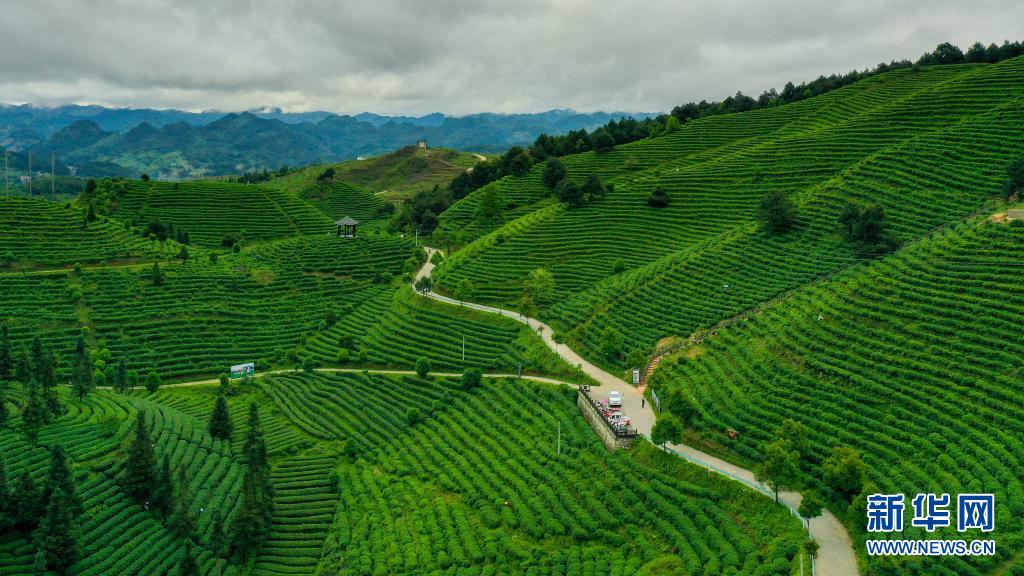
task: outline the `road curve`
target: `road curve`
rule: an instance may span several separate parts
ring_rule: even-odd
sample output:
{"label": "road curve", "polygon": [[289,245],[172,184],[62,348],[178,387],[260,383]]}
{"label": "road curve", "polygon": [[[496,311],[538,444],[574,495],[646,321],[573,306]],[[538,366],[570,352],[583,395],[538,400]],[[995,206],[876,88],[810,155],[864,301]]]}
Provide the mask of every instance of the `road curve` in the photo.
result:
{"label": "road curve", "polygon": [[[587,361],[566,345],[555,342],[552,328],[539,320],[527,317],[517,312],[470,302],[465,302],[429,291],[420,295],[434,300],[485,312],[499,314],[528,325],[536,331],[546,345],[566,362],[576,367],[602,385],[623,392],[623,411],[629,416],[639,433],[649,438],[656,417],[652,407],[643,400],[643,396],[637,389],[620,378]],[[818,576],[859,576],[859,569],[851,538],[842,523],[829,511],[823,510],[822,515],[805,522],[809,532],[819,545],[815,571]],[[753,472],[684,444],[669,444],[668,450],[693,463],[728,477],[764,494],[774,496],[767,486],[756,480]],[[796,492],[780,492],[779,499],[793,513],[799,517],[797,510],[803,495]],[[431,260],[437,249],[424,246],[428,258],[415,277],[415,281],[431,275],[434,267]]]}

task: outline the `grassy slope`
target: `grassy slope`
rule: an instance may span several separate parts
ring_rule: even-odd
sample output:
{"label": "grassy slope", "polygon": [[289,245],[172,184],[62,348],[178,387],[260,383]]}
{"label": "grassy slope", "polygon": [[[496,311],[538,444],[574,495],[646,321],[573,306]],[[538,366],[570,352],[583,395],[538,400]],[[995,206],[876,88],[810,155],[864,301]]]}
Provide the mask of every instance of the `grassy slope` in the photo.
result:
{"label": "grassy slope", "polygon": [[417,192],[431,189],[436,185],[444,186],[460,173],[473,166],[478,159],[476,155],[451,149],[435,148],[423,150],[408,146],[385,155],[335,164],[312,166],[291,175],[275,180],[286,186],[294,186],[299,183],[307,188],[315,184],[315,178],[329,167],[336,171],[335,180],[366,190],[386,200],[397,200],[410,198]]}
{"label": "grassy slope", "polygon": [[[806,423],[812,444],[810,475],[820,475],[820,462],[835,445],[853,446],[865,454],[870,479],[883,493],[996,493],[999,557],[989,560],[906,563],[904,574],[990,574],[995,566],[1019,553],[1024,542],[1024,482],[1024,416],[1020,402],[1024,376],[1019,359],[1024,349],[1016,335],[1024,318],[1024,304],[1019,289],[1024,280],[1019,254],[1024,242],[1024,227],[976,223],[964,224],[921,241],[895,255],[802,291],[705,341],[695,358],[665,361],[653,385],[664,394],[666,388],[681,389],[697,401],[702,413],[698,437],[742,460],[755,461],[764,442],[786,417]],[[729,441],[723,432],[728,427],[743,431],[738,441]],[[863,517],[850,520],[856,532],[863,529]]]}
{"label": "grassy slope", "polygon": [[84,211],[37,198],[19,197],[0,197],[0,265],[22,269],[38,266],[48,266],[166,256],[177,252],[177,246],[172,242],[165,245],[150,241],[125,229],[121,222],[104,218],[84,226]]}
{"label": "grassy slope", "polygon": [[[661,151],[668,141],[660,138],[615,151],[661,163],[636,175],[618,176],[615,193],[579,211],[552,206],[511,224],[450,257],[437,274],[443,286],[452,286],[463,277],[472,279],[482,299],[508,303],[518,295],[517,283],[532,267],[550,266],[560,286],[559,303],[545,314],[579,344],[594,351],[599,335],[609,327],[624,333],[628,347],[650,348],[661,336],[684,336],[854,260],[849,249],[835,233],[835,216],[847,199],[884,204],[895,232],[904,240],[972,211],[997,191],[1003,168],[1020,149],[1021,141],[1012,136],[1022,120],[1024,58],[995,65],[944,67],[882,75],[794,106],[699,121],[668,137],[689,145],[677,159]],[[760,195],[775,188],[789,192],[801,209],[800,229],[782,237],[766,238],[752,221]],[[603,170],[610,159],[589,154],[566,161],[572,174]],[[651,210],[643,202],[652,186],[663,185],[675,200],[668,210]],[[634,269],[613,276],[613,263],[620,258]],[[699,145],[703,134],[716,134],[716,141],[703,149]],[[528,195],[535,176],[527,176],[522,185]],[[459,210],[447,217],[458,222]]]}

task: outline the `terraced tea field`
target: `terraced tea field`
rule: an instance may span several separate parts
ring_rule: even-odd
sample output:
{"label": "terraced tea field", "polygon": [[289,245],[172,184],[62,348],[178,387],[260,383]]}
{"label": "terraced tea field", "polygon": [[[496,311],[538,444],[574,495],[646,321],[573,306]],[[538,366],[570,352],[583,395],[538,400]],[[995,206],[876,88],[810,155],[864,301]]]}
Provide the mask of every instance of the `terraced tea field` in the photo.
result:
{"label": "terraced tea field", "polygon": [[25,268],[98,262],[134,258],[167,257],[177,253],[178,247],[172,242],[162,245],[125,229],[121,222],[102,218],[85,226],[85,212],[69,206],[62,206],[42,199],[22,197],[0,197],[0,271],[9,267]]}
{"label": "terraced tea field", "polygon": [[[617,185],[614,193],[582,209],[548,208],[522,218],[458,252],[439,267],[438,280],[449,289],[465,278],[473,283],[481,300],[514,303],[528,271],[545,265],[553,272],[558,288],[555,306],[541,315],[587,350],[596,351],[600,335],[610,328],[624,334],[626,347],[651,350],[656,341],[667,336],[684,337],[809,280],[855,261],[852,251],[835,231],[838,212],[848,200],[882,203],[894,233],[904,241],[968,214],[999,193],[1005,165],[1024,151],[1015,127],[1024,122],[1024,58],[984,67],[937,67],[916,74],[909,70],[872,79],[886,87],[864,94],[870,81],[830,93],[832,104],[805,118],[785,107],[759,112],[761,118],[786,113],[795,117],[771,136],[691,164],[670,162],[651,170],[651,177]],[[783,236],[767,237],[752,219],[760,196],[770,190],[786,190],[798,205],[799,228]],[[653,185],[663,185],[679,206],[676,212],[645,207],[643,200]],[[702,126],[696,121],[690,131],[669,136],[678,139]],[[617,260],[628,270],[614,275]],[[843,101],[846,94],[861,105]]]}
{"label": "terraced tea field", "polygon": [[251,240],[264,240],[304,234],[328,233],[333,229],[332,220],[309,203],[293,195],[284,193],[265,186],[230,183],[219,181],[163,182],[125,181],[125,193],[120,197],[114,216],[119,219],[131,221],[158,218],[164,222],[173,222],[176,227],[188,229],[192,242],[202,246],[220,247],[225,236],[234,236]]}
{"label": "terraced tea field", "polygon": [[[787,300],[704,341],[701,353],[692,359],[664,360],[653,385],[662,395],[667,387],[682,389],[700,405],[699,433],[714,444],[727,447],[739,460],[755,461],[770,435],[788,417],[806,424],[812,445],[812,475],[820,474],[820,463],[835,445],[853,446],[865,454],[869,479],[883,493],[934,491],[954,493],[994,493],[999,504],[997,523],[1001,548],[997,557],[984,559],[904,562],[901,574],[988,574],[1018,554],[1024,508],[1024,419],[1019,398],[1024,370],[1020,361],[1024,348],[1016,335],[1024,318],[1024,301],[1018,288],[1024,281],[1019,252],[1024,245],[1024,227],[995,224],[963,225],[908,248],[902,253],[794,295]],[[742,431],[738,441],[725,438],[726,427]],[[863,518],[850,517],[849,526],[863,530]],[[900,538],[924,537],[922,532],[908,529]]]}

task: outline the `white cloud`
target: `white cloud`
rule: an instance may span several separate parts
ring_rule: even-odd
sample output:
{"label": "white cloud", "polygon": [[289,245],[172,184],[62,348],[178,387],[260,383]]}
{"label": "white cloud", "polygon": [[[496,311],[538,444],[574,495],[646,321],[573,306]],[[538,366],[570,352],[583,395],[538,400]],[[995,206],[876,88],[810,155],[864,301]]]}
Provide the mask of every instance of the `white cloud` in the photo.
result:
{"label": "white cloud", "polygon": [[114,105],[236,110],[271,105],[294,111],[320,109],[340,112],[421,113],[436,111],[457,114],[485,111],[518,112],[570,106],[581,110],[666,110],[683,101],[725,97],[738,89],[755,94],[766,88],[899,58],[913,58],[945,39],[962,44],[1024,38],[1024,4],[1013,0],[888,2],[871,0],[843,4],[806,0],[781,2],[645,0],[531,0],[512,2],[456,0],[363,2],[258,0],[92,0],[8,0],[0,26],[0,101],[51,104],[72,102]]}

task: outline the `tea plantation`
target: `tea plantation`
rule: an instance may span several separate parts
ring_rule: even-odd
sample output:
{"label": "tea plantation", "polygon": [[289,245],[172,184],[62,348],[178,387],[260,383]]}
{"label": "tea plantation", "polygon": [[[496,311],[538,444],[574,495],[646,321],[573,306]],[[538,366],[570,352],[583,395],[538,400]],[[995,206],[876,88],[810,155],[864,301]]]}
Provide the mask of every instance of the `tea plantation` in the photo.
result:
{"label": "tea plantation", "polygon": [[[664,361],[653,384],[661,396],[677,389],[699,404],[698,434],[742,460],[754,461],[785,418],[805,423],[811,447],[805,469],[809,485],[822,475],[822,462],[836,445],[849,446],[864,452],[869,482],[882,493],[994,493],[997,501],[997,538],[1005,544],[996,557],[974,561],[906,562],[900,574],[989,574],[1019,553],[1024,509],[1024,416],[1019,398],[1024,370],[1020,361],[1024,345],[1016,335],[1024,318],[1024,305],[1019,288],[1024,281],[1019,252],[1024,244],[1024,227],[978,223],[961,225],[907,249],[899,255],[867,266],[815,287],[799,291],[790,298],[705,340],[697,353]],[[851,512],[849,524],[859,532],[864,529],[863,514]],[[730,441],[723,432],[728,428],[743,431],[738,440]],[[901,538],[925,537],[923,530],[912,536],[909,527]]]}

